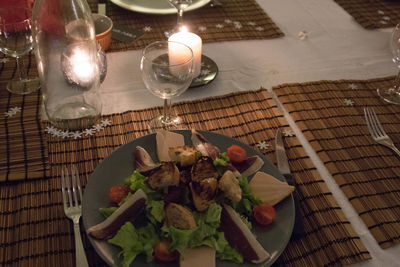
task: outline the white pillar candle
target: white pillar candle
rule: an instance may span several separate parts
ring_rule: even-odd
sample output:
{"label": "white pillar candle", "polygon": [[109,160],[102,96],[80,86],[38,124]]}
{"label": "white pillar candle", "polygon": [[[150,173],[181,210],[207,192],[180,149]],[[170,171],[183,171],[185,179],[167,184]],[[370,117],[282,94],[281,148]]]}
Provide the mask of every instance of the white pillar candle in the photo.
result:
{"label": "white pillar candle", "polygon": [[[181,31],[176,33],[171,36],[170,36],[168,40],[171,41],[182,43],[188,46],[192,49],[194,57],[194,68],[193,77],[196,77],[200,75],[201,69],[201,64],[202,46],[202,42],[201,38],[197,35],[193,33],[185,31]],[[178,58],[182,57],[181,52],[177,49],[171,49],[170,52],[170,58],[176,57]]]}

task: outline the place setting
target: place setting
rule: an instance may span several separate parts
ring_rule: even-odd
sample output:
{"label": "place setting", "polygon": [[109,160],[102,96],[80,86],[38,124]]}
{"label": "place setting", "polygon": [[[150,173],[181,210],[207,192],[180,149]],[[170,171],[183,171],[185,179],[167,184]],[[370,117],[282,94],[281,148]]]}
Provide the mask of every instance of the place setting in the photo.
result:
{"label": "place setting", "polygon": [[[78,1],[24,0],[14,6],[8,2],[0,8],[0,109],[3,114],[0,133],[0,197],[3,203],[0,207],[0,265],[138,266],[340,266],[356,264],[365,267],[390,265],[397,258],[383,257],[387,253],[395,254],[400,228],[397,216],[399,184],[397,180],[400,141],[397,132],[399,124],[399,80],[387,66],[386,77],[348,79],[351,72],[374,76],[369,66],[383,66],[385,51],[369,56],[363,48],[347,55],[333,44],[333,52],[341,51],[335,59],[323,51],[326,35],[337,38],[337,30],[327,34],[325,17],[314,16],[320,36],[316,38],[314,28],[303,32],[309,36],[301,40],[292,34],[306,25],[313,25],[309,19],[309,7],[268,2],[236,0]],[[390,36],[391,60],[398,64],[398,25]],[[297,61],[297,55],[305,60],[305,50],[315,66],[308,68],[307,62]],[[339,63],[344,65],[331,76],[329,68]],[[108,112],[112,106],[121,106],[121,112]],[[382,43],[367,44],[374,48],[382,47]],[[296,23],[287,20],[288,13]]]}

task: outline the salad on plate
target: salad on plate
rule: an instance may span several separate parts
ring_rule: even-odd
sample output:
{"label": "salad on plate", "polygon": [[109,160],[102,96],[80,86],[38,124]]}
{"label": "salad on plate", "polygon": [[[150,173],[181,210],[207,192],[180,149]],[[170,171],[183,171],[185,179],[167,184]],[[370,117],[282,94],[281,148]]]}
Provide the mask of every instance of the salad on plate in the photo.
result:
{"label": "salad on plate", "polygon": [[294,188],[286,183],[266,173],[259,171],[265,162],[258,155],[248,156],[246,150],[238,145],[232,145],[222,152],[216,145],[211,143],[198,131],[192,130],[191,139],[193,145],[185,145],[183,134],[161,130],[156,135],[156,147],[158,160],[154,160],[145,148],[137,145],[133,154],[133,161],[135,169],[131,175],[125,179],[123,184],[110,186],[108,194],[110,206],[98,209],[104,217],[103,221],[88,228],[87,233],[95,239],[101,240],[120,248],[121,265],[128,266],[141,254],[145,255],[147,262],[155,261],[165,263],[179,262],[180,266],[195,266],[194,263],[201,260],[203,266],[215,266],[216,259],[238,263],[249,262],[257,264],[265,262],[272,256],[260,243],[252,230],[254,225],[268,227],[274,224],[276,214],[275,205],[290,195]]}

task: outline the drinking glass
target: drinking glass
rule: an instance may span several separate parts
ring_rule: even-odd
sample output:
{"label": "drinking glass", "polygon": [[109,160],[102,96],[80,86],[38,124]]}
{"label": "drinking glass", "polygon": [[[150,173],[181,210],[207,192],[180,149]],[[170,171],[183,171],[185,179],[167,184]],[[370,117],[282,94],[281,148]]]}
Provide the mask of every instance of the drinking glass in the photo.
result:
{"label": "drinking glass", "polygon": [[149,131],[153,132],[160,129],[164,129],[168,130],[175,129],[183,129],[187,128],[181,118],[171,113],[171,98],[178,96],[185,92],[191,83],[193,76],[193,52],[190,47],[178,42],[168,41],[160,41],[149,44],[143,51],[140,66],[142,78],[145,85],[148,90],[157,97],[164,99],[163,113],[150,121],[148,125]]}
{"label": "drinking glass", "polygon": [[40,83],[38,78],[29,79],[21,57],[25,55],[32,50],[31,19],[31,10],[24,7],[12,7],[4,8],[0,7],[0,51],[3,53],[16,59],[16,74],[14,78],[7,83],[7,90],[12,93],[21,94],[27,94],[39,89]]}
{"label": "drinking glass", "polygon": [[165,35],[168,37],[172,35],[173,33],[181,31],[180,30],[180,28],[183,24],[183,13],[186,8],[190,5],[192,4],[192,0],[166,0],[177,9],[177,23],[174,29],[173,28],[170,32],[166,32]]}
{"label": "drinking glass", "polygon": [[388,88],[378,88],[377,90],[378,94],[381,98],[387,102],[394,104],[400,105],[400,24],[398,24],[393,31],[391,36],[390,45],[393,57],[392,59],[394,63],[396,63],[399,70],[397,75],[393,86]]}

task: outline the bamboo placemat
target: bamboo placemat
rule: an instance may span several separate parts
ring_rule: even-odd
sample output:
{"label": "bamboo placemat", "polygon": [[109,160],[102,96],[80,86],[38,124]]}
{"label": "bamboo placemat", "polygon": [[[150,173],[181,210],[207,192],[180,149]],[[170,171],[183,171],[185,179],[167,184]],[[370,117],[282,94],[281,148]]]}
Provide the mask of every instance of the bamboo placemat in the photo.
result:
{"label": "bamboo placemat", "polygon": [[[184,13],[184,20],[191,31],[199,35],[202,39],[203,43],[242,40],[269,39],[284,36],[282,32],[260,6],[253,0],[219,0],[223,6],[213,6],[207,5],[195,10]],[[106,14],[113,20],[114,25],[124,25],[144,32],[143,36],[139,39],[129,44],[120,42],[113,39],[108,51],[112,52],[143,48],[149,43],[166,39],[164,32],[169,31],[175,27],[176,23],[176,14],[168,15],[163,15],[143,14],[124,9],[108,1],[107,2]],[[98,0],[87,0],[93,12],[97,14],[97,6]]]}
{"label": "bamboo placemat", "polygon": [[[41,96],[39,91],[23,96],[9,93],[6,88],[7,81],[16,75],[16,63],[15,59],[2,57],[0,55],[0,123],[3,127],[0,127],[0,182],[5,181],[12,181],[24,179],[29,179],[44,178],[48,176],[47,153],[47,145],[41,125],[40,120],[40,106]],[[34,77],[37,73],[33,54],[23,58],[29,72],[29,76]]]}
{"label": "bamboo placemat", "polygon": [[396,0],[333,0],[338,4],[345,10],[363,27],[367,29],[372,29],[392,27],[397,25],[400,21],[400,2]]}
{"label": "bamboo placemat", "polygon": [[385,130],[399,148],[400,142],[400,107],[386,103],[377,96],[376,88],[386,88],[393,85],[393,77],[386,78],[361,81],[357,80],[325,81],[297,84],[289,84],[276,87],[274,91],[321,159],[382,248],[387,248],[399,242],[400,236],[400,169],[399,158],[391,150],[376,143],[370,136],[364,118],[363,107],[370,107],[374,108]]}
{"label": "bamboo placemat", "polygon": [[[47,134],[49,146],[49,161],[51,168],[51,178],[18,183],[0,187],[0,198],[3,203],[0,207],[0,213],[4,219],[0,221],[0,265],[47,266],[58,266],[61,262],[65,266],[74,266],[74,242],[72,222],[64,216],[60,187],[60,173],[62,166],[73,164],[79,167],[83,186],[90,174],[102,159],[119,146],[147,133],[146,122],[161,111],[161,107],[110,115],[102,119],[111,121],[111,125],[93,135],[76,139],[61,139]],[[291,168],[298,185],[298,189],[301,196],[301,206],[306,228],[307,237],[291,242],[278,260],[277,265],[284,266],[313,266],[349,264],[369,259],[370,255],[344,215],[295,136],[287,136],[286,139]],[[288,126],[276,105],[266,90],[237,93],[223,96],[176,104],[173,109],[188,122],[190,127],[221,133],[238,139],[256,148],[256,143],[264,141],[268,149],[262,151],[271,161],[275,162],[273,139],[278,126],[290,133]],[[90,266],[100,266],[104,264],[94,251],[82,230],[82,232]]]}

